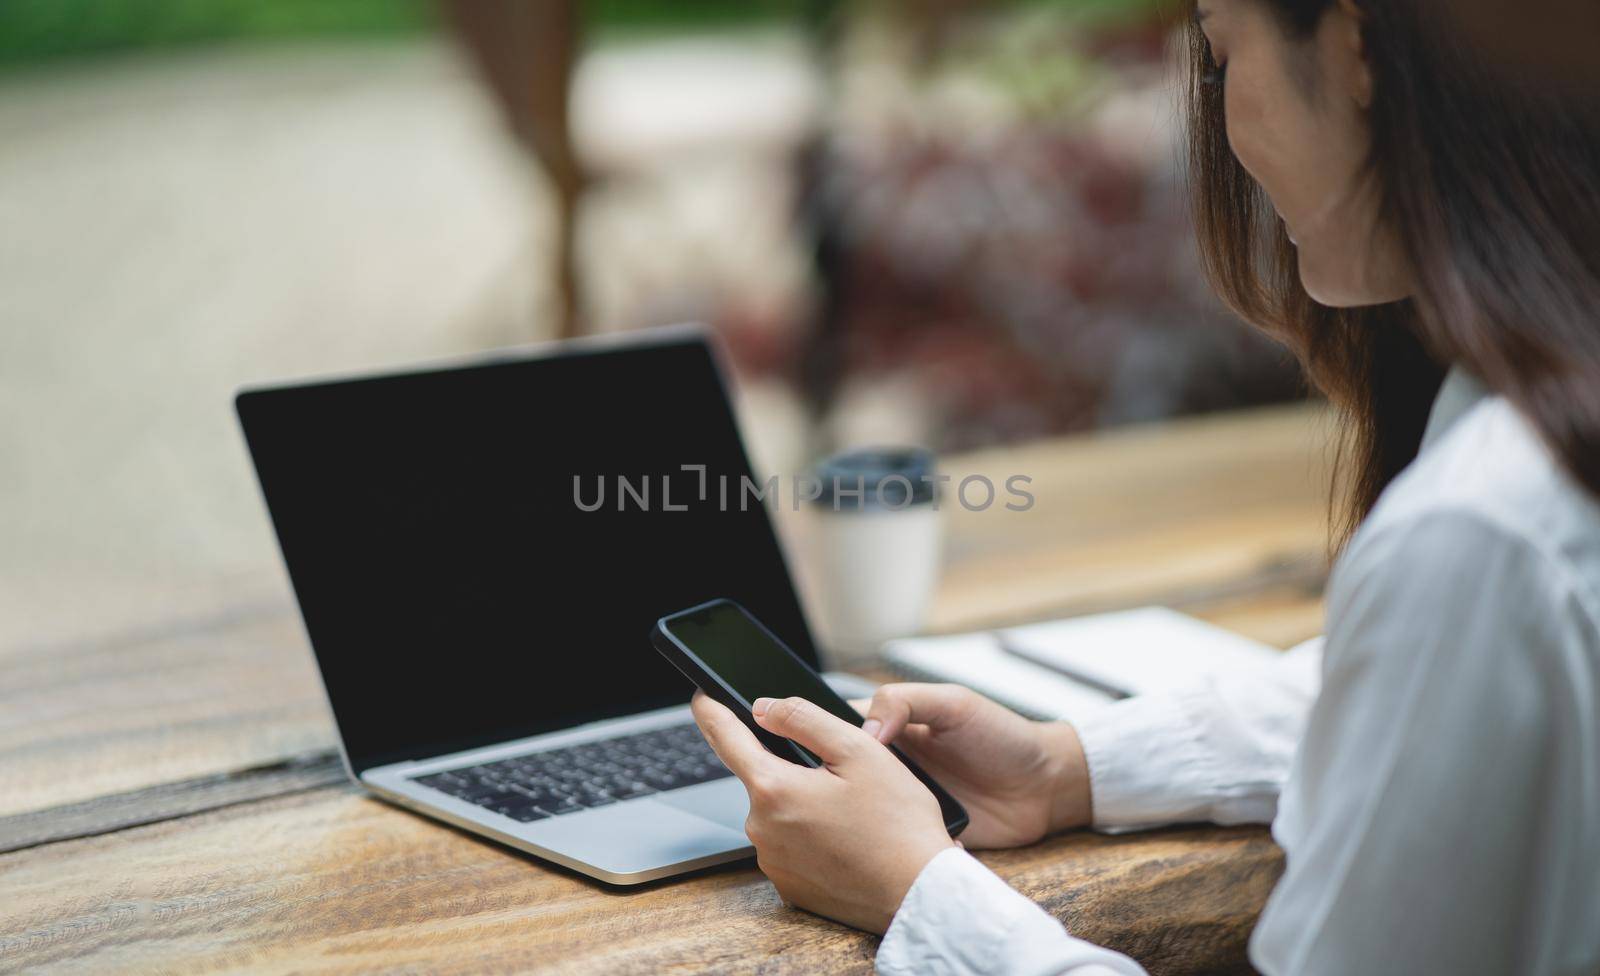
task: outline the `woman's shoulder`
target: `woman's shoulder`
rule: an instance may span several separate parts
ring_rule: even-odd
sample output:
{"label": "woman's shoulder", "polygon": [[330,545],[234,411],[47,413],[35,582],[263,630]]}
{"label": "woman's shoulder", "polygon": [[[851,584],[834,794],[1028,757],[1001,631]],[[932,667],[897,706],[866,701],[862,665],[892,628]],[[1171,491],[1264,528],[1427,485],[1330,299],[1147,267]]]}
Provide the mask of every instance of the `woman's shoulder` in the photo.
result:
{"label": "woman's shoulder", "polygon": [[[1456,625],[1526,641],[1541,633],[1552,647],[1576,641],[1587,646],[1600,631],[1600,503],[1570,476],[1543,444],[1534,429],[1503,398],[1491,397],[1475,405],[1393,482],[1342,555],[1328,587],[1330,642],[1340,622],[1375,621],[1400,643],[1426,641]],[[1582,656],[1600,666],[1600,646],[1590,646]]]}
{"label": "woman's shoulder", "polygon": [[1386,549],[1406,536],[1425,531],[1436,536],[1455,527],[1480,542],[1486,537],[1508,546],[1527,547],[1565,572],[1575,573],[1588,590],[1600,594],[1600,502],[1565,469],[1525,418],[1504,398],[1491,395],[1474,406],[1394,480],[1356,536],[1350,550],[1387,541]]}

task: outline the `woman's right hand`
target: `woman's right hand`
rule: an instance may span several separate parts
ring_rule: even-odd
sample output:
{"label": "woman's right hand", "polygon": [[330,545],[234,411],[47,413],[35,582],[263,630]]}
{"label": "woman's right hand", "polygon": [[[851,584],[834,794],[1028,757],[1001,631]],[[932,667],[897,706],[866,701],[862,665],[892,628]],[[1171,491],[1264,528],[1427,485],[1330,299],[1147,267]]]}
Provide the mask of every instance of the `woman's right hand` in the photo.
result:
{"label": "woman's right hand", "polygon": [[880,686],[866,711],[865,730],[883,742],[898,745],[966,807],[971,823],[960,839],[972,848],[1015,847],[1035,842],[1053,831],[1089,825],[1091,810],[1087,764],[1075,730],[1068,724],[1031,721],[967,688],[952,684],[905,683]]}

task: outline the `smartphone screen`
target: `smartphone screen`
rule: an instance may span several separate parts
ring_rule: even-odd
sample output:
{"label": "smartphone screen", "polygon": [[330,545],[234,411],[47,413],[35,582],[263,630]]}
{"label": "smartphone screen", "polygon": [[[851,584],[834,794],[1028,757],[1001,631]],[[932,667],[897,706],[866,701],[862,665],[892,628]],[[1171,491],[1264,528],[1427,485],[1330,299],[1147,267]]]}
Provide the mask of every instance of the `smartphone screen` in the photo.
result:
{"label": "smartphone screen", "polygon": [[730,602],[719,602],[672,619],[671,633],[734,691],[748,708],[758,698],[802,697],[858,727],[864,722],[861,715],[845,702],[820,676],[777,640],[740,607]]}
{"label": "smartphone screen", "polygon": [[[802,697],[856,727],[863,725],[863,717],[834,691],[819,675],[739,605],[727,600],[718,600],[660,620],[657,630],[679,646],[679,651],[661,648],[671,658],[685,650],[697,660],[677,662],[681,669],[715,698],[728,694],[747,711],[757,698]],[[969,819],[961,804],[898,749],[890,745],[890,750],[936,796],[946,825],[953,835],[964,829]],[[792,740],[786,744],[799,751],[814,765],[823,765],[819,757]],[[721,690],[705,683],[714,678]],[[778,747],[768,741],[767,746],[782,755]],[[753,719],[745,717],[746,725],[753,725]],[[753,728],[757,735],[771,735]]]}

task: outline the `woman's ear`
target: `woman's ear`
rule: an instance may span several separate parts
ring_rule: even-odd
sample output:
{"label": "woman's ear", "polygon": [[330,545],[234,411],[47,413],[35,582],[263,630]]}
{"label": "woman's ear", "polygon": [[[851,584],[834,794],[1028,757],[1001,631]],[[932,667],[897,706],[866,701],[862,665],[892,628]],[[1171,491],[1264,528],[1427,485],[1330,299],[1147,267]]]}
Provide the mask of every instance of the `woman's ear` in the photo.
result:
{"label": "woman's ear", "polygon": [[1373,95],[1373,79],[1368,61],[1365,33],[1367,16],[1358,0],[1337,0],[1336,4],[1328,9],[1320,26],[1323,37],[1324,54],[1331,69],[1331,80],[1335,82],[1338,90],[1350,97],[1363,110],[1370,108]]}

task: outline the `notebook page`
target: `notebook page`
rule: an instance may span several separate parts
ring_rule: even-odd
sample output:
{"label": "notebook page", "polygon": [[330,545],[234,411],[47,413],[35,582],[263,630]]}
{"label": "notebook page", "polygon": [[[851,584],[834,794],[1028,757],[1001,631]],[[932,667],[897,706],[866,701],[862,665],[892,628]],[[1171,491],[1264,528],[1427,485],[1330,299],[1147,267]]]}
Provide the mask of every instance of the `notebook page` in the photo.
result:
{"label": "notebook page", "polygon": [[1250,669],[1282,657],[1277,649],[1169,609],[1155,606],[1005,629],[1001,634],[1006,652],[1130,696],[1191,683],[1202,676]]}

